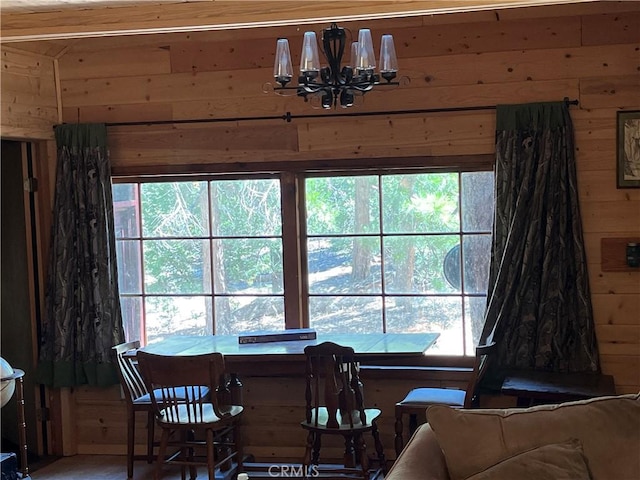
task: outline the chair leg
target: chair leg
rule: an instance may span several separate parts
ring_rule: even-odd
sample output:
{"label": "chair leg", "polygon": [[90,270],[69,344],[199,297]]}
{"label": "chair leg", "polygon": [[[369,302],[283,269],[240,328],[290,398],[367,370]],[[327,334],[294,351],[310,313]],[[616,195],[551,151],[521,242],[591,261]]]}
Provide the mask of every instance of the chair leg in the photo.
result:
{"label": "chair leg", "polygon": [[243,467],[243,440],[240,426],[237,424],[233,430],[233,438],[234,438],[237,455],[237,461],[238,471],[241,472]]}
{"label": "chair leg", "polygon": [[147,463],[150,464],[152,463],[154,458],[153,451],[154,435],[155,417],[153,412],[149,410],[147,421]]}
{"label": "chair leg", "polygon": [[135,429],[135,412],[132,408],[128,406],[127,411],[127,473],[128,479],[133,478],[133,461],[134,451]]}
{"label": "chair leg", "polygon": [[319,464],[319,458],[321,446],[321,435],[319,432],[315,432],[313,442],[313,446],[312,463],[316,465]]}
{"label": "chair leg", "polygon": [[[189,456],[188,449],[186,445],[186,439],[187,439],[185,430],[179,430],[179,441],[180,445],[179,452],[177,459],[181,462],[188,460]],[[181,480],[186,480],[186,466],[183,462],[180,466]]]}
{"label": "chair leg", "polygon": [[353,436],[349,435],[345,435],[344,437],[345,443],[344,441],[345,448],[343,458],[343,465],[347,468],[353,468],[355,464],[355,460],[354,457],[356,452],[354,446]]}
{"label": "chair leg", "polygon": [[384,449],[382,444],[380,440],[378,428],[376,423],[372,423],[372,434],[374,441],[375,448],[378,458],[380,467],[385,475],[387,472],[385,455],[384,454]]}
{"label": "chair leg", "polygon": [[364,480],[369,480],[369,464],[368,457],[366,451],[366,445],[363,433],[356,434],[355,440],[357,451],[359,452],[360,462],[361,467]]}
{"label": "chair leg", "polygon": [[154,473],[154,480],[160,480],[160,475],[163,465],[166,454],[167,446],[170,434],[169,429],[163,427],[162,431],[162,435],[158,453],[156,467]]}
{"label": "chair leg", "polygon": [[214,447],[214,433],[212,429],[207,429],[206,434],[206,442],[207,458],[208,480],[215,480],[215,470]]}
{"label": "chair leg", "polygon": [[395,446],[396,458],[399,456],[403,448],[403,431],[402,412],[397,406],[395,414],[396,418],[395,425]]}
{"label": "chair leg", "polygon": [[311,455],[313,444],[313,433],[309,430],[307,437],[305,452],[303,459],[303,465],[308,467],[311,463]]}
{"label": "chair leg", "polygon": [[[195,438],[195,430],[186,430],[184,440],[185,440],[185,444],[194,442]],[[195,451],[192,445],[187,446],[186,455],[187,455],[186,460],[189,462],[194,462],[194,457]],[[197,470],[195,464],[189,464],[189,470],[190,480],[195,480],[197,477]]]}
{"label": "chair leg", "polygon": [[410,414],[409,419],[409,428],[410,436],[412,436],[415,432],[417,430],[418,422],[417,418],[417,414]]}
{"label": "chair leg", "polygon": [[[230,432],[227,431],[222,433],[220,439],[223,444],[220,448],[220,454],[222,458],[229,457],[232,452],[231,448],[229,447],[230,443]],[[229,471],[232,467],[232,460],[233,459],[229,458],[223,462],[220,466],[220,471]]]}

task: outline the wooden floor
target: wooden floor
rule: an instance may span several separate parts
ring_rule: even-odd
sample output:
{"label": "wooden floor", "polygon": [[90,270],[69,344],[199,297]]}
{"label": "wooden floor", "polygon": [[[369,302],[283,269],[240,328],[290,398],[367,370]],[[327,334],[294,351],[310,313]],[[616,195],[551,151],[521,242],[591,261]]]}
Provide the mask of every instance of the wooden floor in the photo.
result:
{"label": "wooden floor", "polygon": [[[76,455],[62,458],[46,466],[37,469],[31,473],[31,479],[36,480],[127,480],[126,456],[100,455]],[[143,462],[135,462],[133,480],[153,480],[153,466]],[[181,478],[179,468],[173,472],[167,468],[163,480],[177,480]],[[206,472],[202,471],[197,478],[206,478]]]}
{"label": "wooden floor", "polygon": [[[127,480],[125,456],[99,455],[76,455],[62,458],[31,472],[31,480]],[[144,462],[136,461],[134,465],[134,475],[133,480],[153,480],[154,465],[150,465]],[[181,477],[179,468],[164,466],[162,480],[179,480]],[[206,480],[207,476],[206,469],[198,468],[198,479]],[[383,480],[382,473],[372,476],[371,480]],[[265,471],[265,476],[250,474],[250,478],[269,478]]]}

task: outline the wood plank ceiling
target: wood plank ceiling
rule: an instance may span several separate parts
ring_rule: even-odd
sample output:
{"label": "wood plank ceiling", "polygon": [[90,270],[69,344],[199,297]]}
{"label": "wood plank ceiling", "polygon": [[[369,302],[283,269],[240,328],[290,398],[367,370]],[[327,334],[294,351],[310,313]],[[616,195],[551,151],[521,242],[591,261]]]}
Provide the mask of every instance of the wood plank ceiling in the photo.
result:
{"label": "wood plank ceiling", "polygon": [[558,4],[591,2],[595,0],[362,0],[349,2],[339,1],[323,1],[309,2],[269,0],[262,1],[212,0],[155,0],[147,1],[111,0],[2,0],[1,12],[1,43],[108,36],[230,29],[284,25],[294,25],[334,21],[338,22],[367,19],[433,15],[458,12]]}

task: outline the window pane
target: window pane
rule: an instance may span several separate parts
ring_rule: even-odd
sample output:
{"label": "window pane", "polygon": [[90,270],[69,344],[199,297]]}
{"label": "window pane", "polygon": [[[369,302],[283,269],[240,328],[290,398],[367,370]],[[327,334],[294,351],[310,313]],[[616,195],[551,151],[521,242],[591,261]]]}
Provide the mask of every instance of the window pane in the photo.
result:
{"label": "window pane", "polygon": [[461,174],[462,178],[462,192],[461,196],[462,208],[462,223],[464,232],[491,231],[493,222],[494,202],[494,176],[493,172],[469,172]]}
{"label": "window pane", "polygon": [[487,293],[490,259],[491,239],[490,235],[468,235],[463,237],[464,259],[464,283],[465,293]]}
{"label": "window pane", "polygon": [[320,333],[363,333],[382,332],[382,302],[381,297],[359,297],[334,296],[330,297],[309,297],[309,304],[310,326]]}
{"label": "window pane", "polygon": [[267,330],[268,331],[284,329],[284,300],[283,296],[275,297],[236,297],[219,297],[215,298],[216,334],[222,335],[253,331]]}
{"label": "window pane", "polygon": [[377,293],[381,291],[380,281],[381,277],[379,256],[380,248],[380,239],[369,237],[342,237],[338,238],[317,238],[309,239],[308,248],[309,293]]}
{"label": "window pane", "polygon": [[268,236],[281,235],[281,213],[280,182],[276,179],[258,179],[256,180],[240,180],[218,181],[211,182],[212,192],[212,214],[213,234],[217,236]]}
{"label": "window pane", "polygon": [[146,327],[148,343],[168,336],[183,335],[207,335],[212,333],[212,325],[210,316],[211,308],[211,297],[196,296],[188,297],[151,297],[146,297],[145,307],[146,311]]}
{"label": "window pane", "polygon": [[455,232],[459,231],[458,198],[458,173],[444,173],[442,174],[420,174],[392,175],[384,176],[382,180],[383,228],[384,233],[422,233]]}
{"label": "window pane", "polygon": [[128,341],[139,340],[144,338],[141,322],[142,316],[142,297],[127,297],[125,296],[120,298],[121,310],[125,336]]}
{"label": "window pane", "polygon": [[486,297],[465,297],[465,317],[466,323],[465,327],[466,339],[465,353],[468,355],[475,355],[475,347],[478,343],[481,335],[484,324],[484,316],[486,308]]}
{"label": "window pane", "polygon": [[203,236],[208,234],[208,211],[207,182],[163,182],[161,183],[145,183],[141,185],[143,235],[147,237],[173,237]]}
{"label": "window pane", "polygon": [[118,271],[118,283],[120,294],[138,294],[142,293],[141,261],[140,254],[141,242],[136,240],[118,240],[116,243],[116,251]]}
{"label": "window pane", "polygon": [[[459,257],[454,255],[454,261],[449,253],[459,242],[459,235],[416,236],[385,237],[384,243],[385,289],[386,293],[449,293],[459,291]],[[449,265],[457,259],[457,270]],[[450,272],[457,272],[457,278],[458,284],[455,283],[456,277]],[[445,275],[446,269],[449,276]]]}
{"label": "window pane", "polygon": [[367,233],[379,233],[379,216],[378,185],[377,176],[310,178],[306,179],[306,198],[307,234],[312,235]]}
{"label": "window pane", "polygon": [[145,268],[144,277],[146,293],[169,294],[211,293],[211,281],[209,269],[209,259],[210,253],[208,240],[149,240],[144,242],[144,264]]}
{"label": "window pane", "polygon": [[215,265],[215,294],[228,293],[283,293],[283,285],[282,243],[280,239],[239,239],[213,240]]}
{"label": "window pane", "polygon": [[440,333],[437,343],[426,352],[430,354],[451,355],[459,355],[463,353],[462,329],[462,303],[460,297],[387,297],[386,311],[387,325],[387,332],[394,333],[404,333],[435,332]]}
{"label": "window pane", "polygon": [[115,234],[116,238],[136,238],[140,236],[139,229],[139,202],[137,184],[113,184],[112,189],[114,212]]}

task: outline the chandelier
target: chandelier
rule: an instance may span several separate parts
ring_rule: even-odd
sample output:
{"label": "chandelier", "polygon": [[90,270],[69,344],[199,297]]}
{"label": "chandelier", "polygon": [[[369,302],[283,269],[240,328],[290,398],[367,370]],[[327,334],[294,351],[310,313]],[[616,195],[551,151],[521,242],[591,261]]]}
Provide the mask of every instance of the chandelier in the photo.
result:
{"label": "chandelier", "polygon": [[357,42],[351,43],[349,64],[341,66],[346,46],[346,30],[334,24],[322,31],[322,49],[328,65],[321,68],[315,31],[309,31],[304,34],[300,65],[300,72],[297,86],[287,86],[294,76],[288,40],[284,37],[277,40],[274,69],[274,77],[279,86],[272,87],[276,93],[286,95],[287,91],[293,91],[307,102],[311,99],[318,101],[323,108],[328,109],[339,105],[344,108],[351,107],[354,103],[356,96],[363,95],[375,86],[396,86],[400,84],[392,80],[396,77],[398,69],[397,58],[392,35],[382,35],[380,51],[379,73],[376,72],[376,62],[370,29],[360,29]]}

